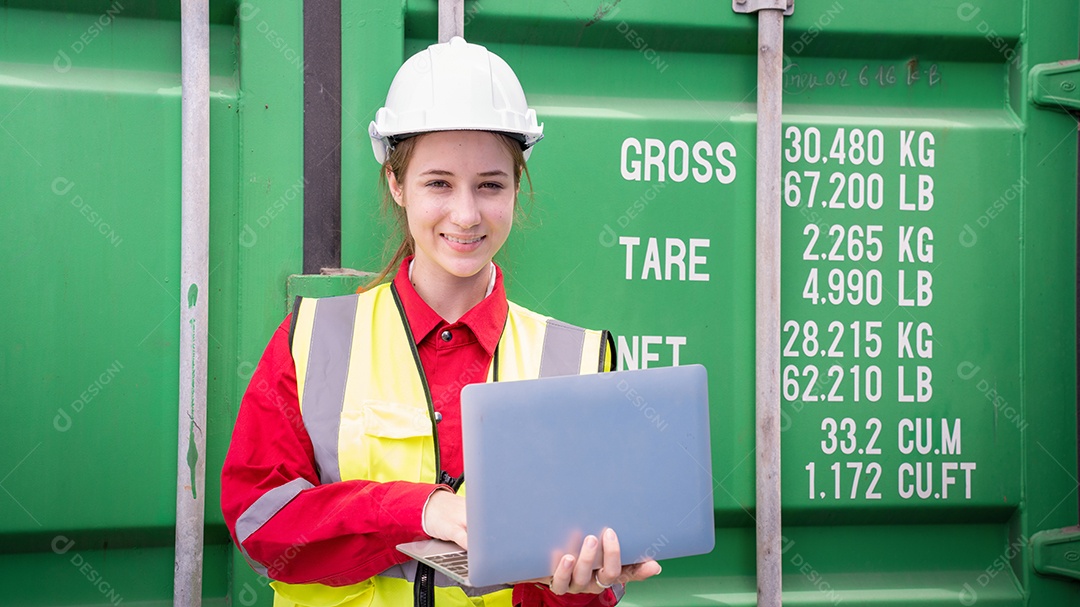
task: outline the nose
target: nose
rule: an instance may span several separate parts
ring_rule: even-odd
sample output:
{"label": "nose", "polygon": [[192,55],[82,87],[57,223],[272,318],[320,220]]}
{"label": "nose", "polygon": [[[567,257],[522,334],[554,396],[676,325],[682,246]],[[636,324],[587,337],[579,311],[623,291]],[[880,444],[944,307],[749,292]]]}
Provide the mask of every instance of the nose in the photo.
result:
{"label": "nose", "polygon": [[449,208],[448,219],[457,227],[465,229],[472,228],[480,223],[480,208],[474,191],[467,190],[460,191],[454,196]]}

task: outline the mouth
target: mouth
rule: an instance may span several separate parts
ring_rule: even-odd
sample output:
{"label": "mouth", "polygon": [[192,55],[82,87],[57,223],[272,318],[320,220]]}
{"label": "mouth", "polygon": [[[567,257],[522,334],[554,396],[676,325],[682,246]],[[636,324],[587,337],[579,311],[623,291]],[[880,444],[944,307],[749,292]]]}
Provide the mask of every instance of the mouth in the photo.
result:
{"label": "mouth", "polygon": [[487,236],[462,237],[454,236],[444,233],[440,235],[451,243],[462,245],[473,245],[482,241]]}

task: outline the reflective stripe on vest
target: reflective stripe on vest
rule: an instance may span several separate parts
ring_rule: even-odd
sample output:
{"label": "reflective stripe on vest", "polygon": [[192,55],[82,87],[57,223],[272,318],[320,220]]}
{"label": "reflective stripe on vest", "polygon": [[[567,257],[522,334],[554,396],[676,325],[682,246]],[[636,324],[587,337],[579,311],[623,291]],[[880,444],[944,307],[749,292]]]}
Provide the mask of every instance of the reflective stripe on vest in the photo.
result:
{"label": "reflective stripe on vest", "polygon": [[237,520],[235,527],[239,548],[242,554],[255,571],[265,576],[268,572],[265,566],[251,558],[243,544],[252,534],[260,528],[283,508],[303,490],[314,486],[304,478],[297,478],[266,492],[261,496],[242,513]]}
{"label": "reflective stripe on vest", "polygon": [[[329,403],[344,401],[354,321],[356,310],[355,296],[325,299],[319,306],[320,313],[312,319],[311,340],[320,346],[310,351],[303,375],[313,377],[317,381],[305,382],[301,388],[298,378],[298,394],[304,394],[309,402]],[[339,482],[341,478],[337,463],[338,459],[338,435],[341,418],[340,407],[315,407],[304,412],[303,421],[312,441],[322,483]]]}
{"label": "reflective stripe on vest", "polygon": [[[414,358],[412,337],[389,283],[358,295],[297,300],[291,344],[303,422],[311,438],[322,483],[356,479],[434,483],[438,480],[437,436],[428,391]],[[578,328],[531,311],[511,302],[498,349],[498,380],[507,381],[568,374],[593,373],[604,370],[612,360],[606,333]],[[322,607],[353,605],[411,605],[416,562],[410,561],[356,585],[334,588],[318,585],[272,584],[278,594],[275,605],[315,605]],[[436,601],[438,605],[510,605],[510,586],[468,589],[437,573]],[[488,382],[495,378],[489,367]]]}

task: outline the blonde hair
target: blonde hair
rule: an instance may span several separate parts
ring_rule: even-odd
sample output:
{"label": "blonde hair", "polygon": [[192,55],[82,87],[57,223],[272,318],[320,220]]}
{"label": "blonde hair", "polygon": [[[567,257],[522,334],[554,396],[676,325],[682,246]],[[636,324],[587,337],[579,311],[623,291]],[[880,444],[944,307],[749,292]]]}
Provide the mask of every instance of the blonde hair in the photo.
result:
{"label": "blonde hair", "polygon": [[[409,232],[405,208],[395,202],[389,187],[388,174],[392,173],[399,183],[403,183],[417,143],[428,134],[424,133],[400,141],[390,150],[380,172],[379,183],[381,194],[381,209],[384,216],[389,218],[394,228],[386,244],[384,255],[388,260],[382,269],[366,284],[359,287],[358,292],[365,291],[386,281],[400,265],[404,259],[414,253],[414,240]],[[513,170],[515,192],[519,192],[521,177],[524,173],[528,188],[526,195],[531,202],[533,194],[531,179],[519,141],[505,134],[493,132],[499,142],[509,153],[514,165]],[[522,215],[520,204],[515,196],[515,224]],[[397,246],[392,245],[397,240]]]}

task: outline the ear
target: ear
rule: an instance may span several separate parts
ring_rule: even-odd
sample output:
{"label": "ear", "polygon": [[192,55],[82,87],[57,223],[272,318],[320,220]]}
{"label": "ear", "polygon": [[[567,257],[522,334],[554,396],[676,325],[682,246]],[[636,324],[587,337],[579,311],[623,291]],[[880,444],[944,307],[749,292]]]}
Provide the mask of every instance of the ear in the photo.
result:
{"label": "ear", "polygon": [[397,205],[404,207],[403,189],[401,185],[398,181],[395,174],[390,169],[386,169],[387,182],[391,195]]}

